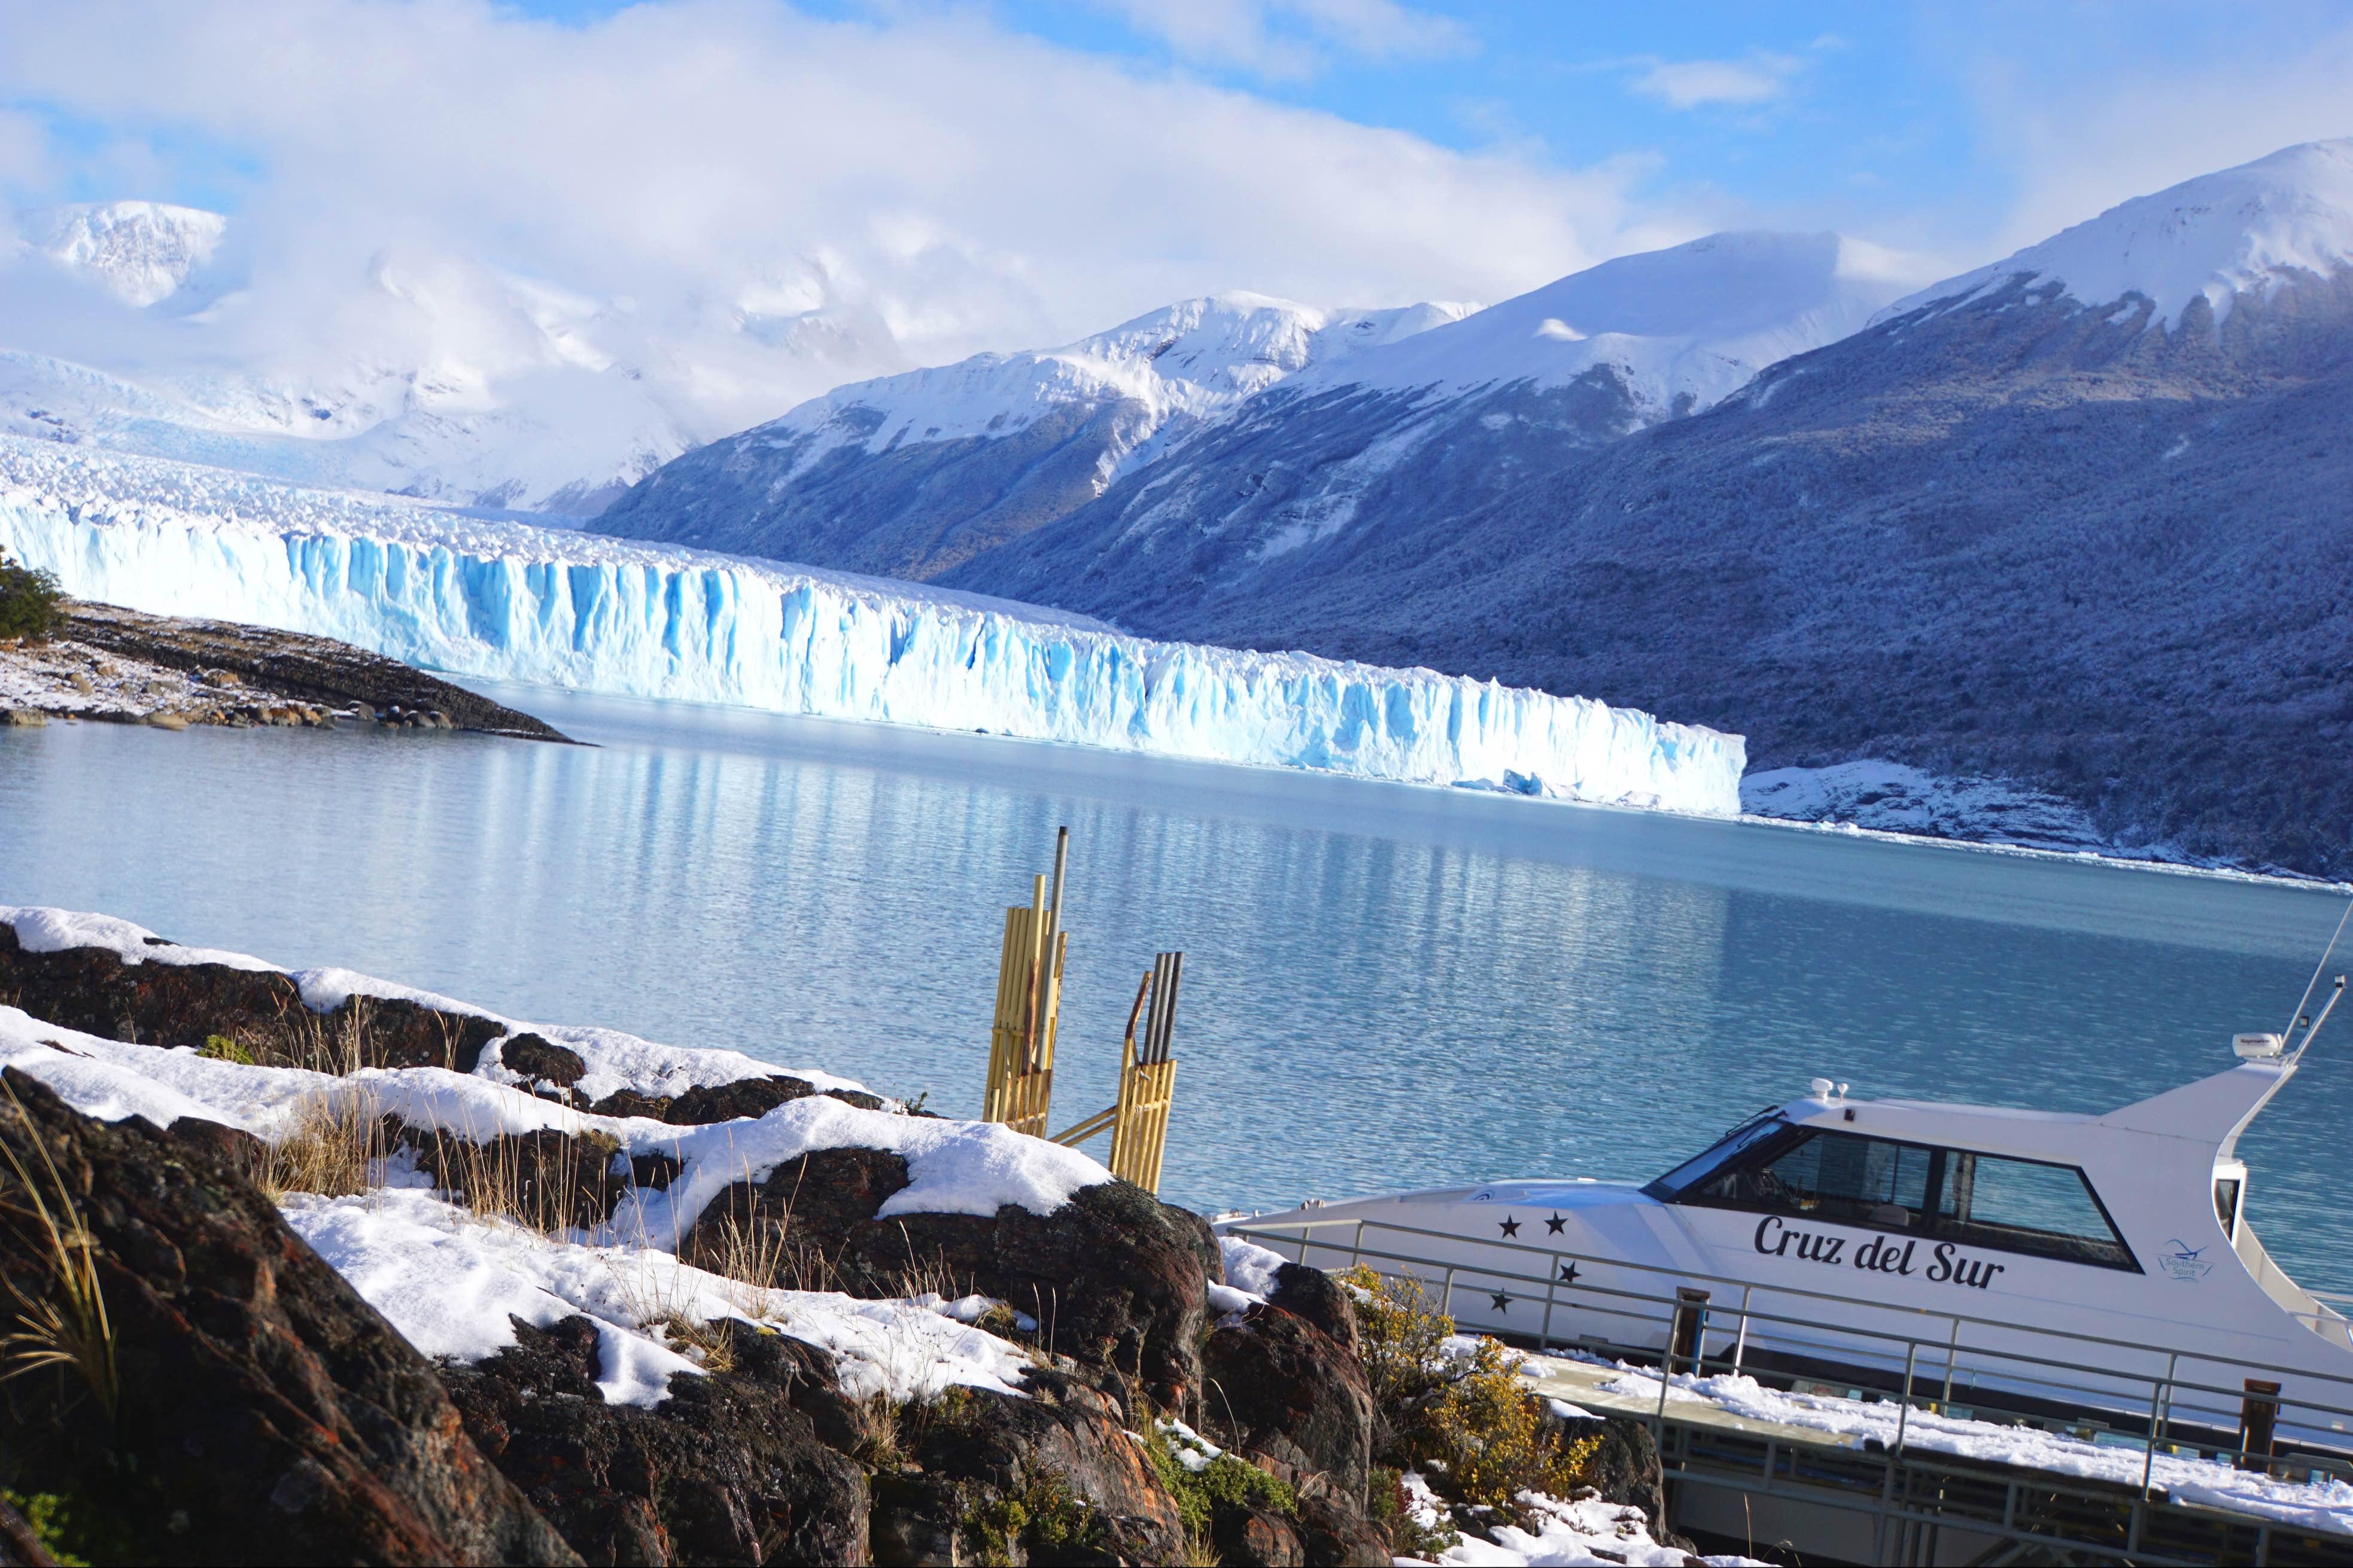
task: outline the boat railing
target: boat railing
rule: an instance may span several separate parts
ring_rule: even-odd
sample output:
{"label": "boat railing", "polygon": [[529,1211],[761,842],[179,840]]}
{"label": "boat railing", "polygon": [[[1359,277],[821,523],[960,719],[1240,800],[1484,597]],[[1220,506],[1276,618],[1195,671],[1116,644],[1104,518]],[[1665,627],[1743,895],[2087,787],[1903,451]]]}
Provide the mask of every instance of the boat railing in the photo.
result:
{"label": "boat railing", "polygon": [[[1321,1220],[1285,1219],[1279,1228],[1238,1221],[1221,1223],[1220,1232],[1263,1245],[1289,1246],[1302,1262],[1311,1248],[1371,1266],[1377,1274],[1439,1287],[1438,1310],[1451,1315],[1458,1284],[1530,1287],[1532,1305],[1539,1289],[1546,1308],[1534,1337],[1540,1351],[1562,1347],[1658,1366],[1657,1424],[1666,1420],[1669,1389],[1677,1375],[1746,1372],[1753,1328],[1777,1350],[1852,1355],[1858,1341],[1875,1344],[1890,1370],[1902,1363],[1895,1449],[1904,1447],[1913,1408],[1950,1409],[1965,1372],[1973,1403],[1991,1375],[2016,1393],[2063,1406],[2101,1408],[2114,1440],[2133,1441],[2115,1422],[2142,1427],[2145,1495],[2158,1450],[2176,1443],[2254,1468],[2282,1468],[2270,1448],[2274,1426],[2334,1437],[2353,1426],[2353,1377],[2074,1331],[2042,1328],[1963,1312],[1856,1300],[1852,1297],[1508,1240],[1490,1240],[1381,1220],[1335,1216]],[[1664,1329],[1663,1346],[1600,1335],[1554,1333],[1557,1310],[1572,1306],[1583,1315],[1631,1321],[1653,1336]],[[1463,1262],[1367,1243],[1395,1236],[1400,1247],[1420,1238],[1544,1261],[1543,1273],[1516,1269],[1506,1260]],[[1706,1300],[1688,1353],[1676,1350],[1678,1315],[1690,1308],[1676,1290],[1701,1284],[1738,1289],[1739,1302]],[[1934,1331],[1827,1324],[1809,1302],[1934,1322]],[[1658,1290],[1633,1289],[1579,1278],[1588,1265],[1605,1271],[1659,1276],[1672,1281]],[[2353,1479],[2353,1452],[2298,1453],[2294,1466]],[[2099,1347],[2151,1365],[2147,1372],[2085,1366],[2082,1349]],[[2051,1355],[1999,1347],[1968,1337],[1971,1328],[2046,1342]],[[2343,1404],[2328,1404],[2279,1386],[2288,1378],[2325,1384]],[[1706,1342],[1726,1318],[1735,1321],[1728,1347],[1710,1354]],[[2200,1380],[2200,1367],[2240,1380],[2235,1384]],[[1788,1310],[1769,1310],[1757,1297],[1788,1298]],[[2236,1441],[2221,1436],[2236,1421]],[[1352,1233],[1310,1237],[1311,1230]]]}

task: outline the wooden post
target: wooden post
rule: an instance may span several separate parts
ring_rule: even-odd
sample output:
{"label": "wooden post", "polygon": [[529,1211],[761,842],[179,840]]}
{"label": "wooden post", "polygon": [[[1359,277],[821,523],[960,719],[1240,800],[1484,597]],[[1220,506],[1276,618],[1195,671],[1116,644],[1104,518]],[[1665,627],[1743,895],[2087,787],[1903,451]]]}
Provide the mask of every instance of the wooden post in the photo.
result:
{"label": "wooden post", "polygon": [[1703,1330],[1710,1295],[1707,1291],[1687,1287],[1678,1287],[1673,1321],[1670,1338],[1668,1372],[1672,1373],[1676,1363],[1688,1363],[1696,1375],[1703,1347]]}
{"label": "wooden post", "polygon": [[2268,1470],[2272,1455],[2281,1385],[2277,1381],[2243,1379],[2244,1393],[2240,1436],[2241,1452],[2234,1464],[2241,1470]]}
{"label": "wooden post", "polygon": [[1008,909],[1001,954],[998,988],[982,1118],[1044,1137],[1050,1101],[1052,1069],[1068,933],[1057,930],[1047,900],[1045,876],[1034,878],[1032,906]]}
{"label": "wooden post", "polygon": [[[1156,1194],[1162,1172],[1176,1067],[1170,1052],[1183,958],[1181,952],[1156,954],[1155,964],[1140,986],[1124,1039],[1110,1169],[1113,1174]],[[1149,996],[1150,1007],[1142,1041],[1135,1035],[1136,1021]]]}

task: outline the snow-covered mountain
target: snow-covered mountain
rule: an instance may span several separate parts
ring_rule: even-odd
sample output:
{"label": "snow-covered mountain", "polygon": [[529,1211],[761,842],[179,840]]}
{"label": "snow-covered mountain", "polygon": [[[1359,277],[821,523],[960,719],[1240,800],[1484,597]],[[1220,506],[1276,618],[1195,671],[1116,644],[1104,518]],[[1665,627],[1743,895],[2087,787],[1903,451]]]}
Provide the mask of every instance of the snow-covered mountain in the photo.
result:
{"label": "snow-covered mountain", "polygon": [[474,505],[586,514],[688,447],[846,375],[906,363],[887,327],[787,279],[657,313],[454,255],[399,247],[340,258],[254,254],[237,223],[208,212],[142,202],[120,202],[18,214],[14,242],[0,238],[0,431],[230,467],[302,482],[380,489]]}
{"label": "snow-covered mountain", "polygon": [[1089,605],[1111,616],[1182,614],[1185,605],[1261,594],[1346,537],[1462,514],[1514,486],[1575,467],[1626,435],[1706,409],[1775,362],[1848,335],[1919,278],[1911,259],[1839,235],[1717,234],[1669,249],[1620,258],[1430,331],[1299,376],[1240,405],[1233,416],[1126,477],[1089,507],[944,575],[945,581],[1021,596]]}
{"label": "snow-covered mountain", "polygon": [[1250,398],[1302,373],[1342,368],[1399,341],[1462,317],[1472,306],[1424,303],[1393,310],[1330,311],[1252,293],[1234,292],[1179,302],[1059,349],[987,355],[839,388],[772,421],[687,456],[633,490],[597,521],[599,530],[921,579],[1068,513],[1197,432],[1229,417]]}
{"label": "snow-covered mountain", "polygon": [[1433,305],[1334,315],[1246,294],[1186,302],[1058,351],[997,357],[841,389],[767,426],[683,457],[633,490],[596,523],[602,530],[893,574],[1067,595],[1072,574],[1132,569],[1146,593],[1236,574],[1392,510],[1427,510],[1432,490],[1455,500],[1581,455],[1631,430],[1709,405],[1773,361],[1847,333],[1920,278],[1901,258],[1841,237],[1738,234],[1615,260],[1487,310]]}
{"label": "snow-covered mountain", "polygon": [[1894,304],[1883,315],[1898,317],[1936,302],[1955,310],[2005,289],[2020,287],[2026,297],[2054,296],[2138,329],[2179,327],[2193,307],[2202,307],[2200,326],[2214,331],[2242,296],[2266,300],[2293,283],[2329,279],[2353,265],[2353,139],[2295,145],[2243,165],[2203,175],[2126,202],[2000,261],[1936,284]]}
{"label": "snow-covered mountain", "polygon": [[90,275],[120,300],[140,309],[171,297],[218,248],[227,225],[221,214],[142,200],[47,208],[25,215],[26,244],[53,261]]}
{"label": "snow-covered mountain", "polygon": [[[2353,531],[2353,141],[2299,147],[2130,202],[2002,261],[1919,290],[1860,331],[1773,364],[1709,410],[1651,426],[1549,470],[1526,460],[1519,482],[1494,489],[1419,484],[1419,509],[1392,503],[1316,547],[1230,566],[1206,522],[1152,531],[1149,490],[1208,444],[1200,440],[1132,479],[1137,531],[1044,562],[1038,576],[947,574],[1108,616],[1139,632],[1434,668],[1582,693],[1746,733],[1759,769],[1830,769],[1872,762],[1862,787],[1779,790],[1844,814],[1885,801],[1894,768],[1910,768],[2057,822],[2069,806],[2110,847],[2353,876],[2353,598],[2344,588]],[[1282,428],[1271,419],[1265,462],[1227,468],[1234,481],[1277,487]],[[1413,470],[1441,471],[1463,431],[1431,445]],[[1383,353],[1429,353],[1478,317]],[[1252,399],[1250,419],[1304,385]]]}

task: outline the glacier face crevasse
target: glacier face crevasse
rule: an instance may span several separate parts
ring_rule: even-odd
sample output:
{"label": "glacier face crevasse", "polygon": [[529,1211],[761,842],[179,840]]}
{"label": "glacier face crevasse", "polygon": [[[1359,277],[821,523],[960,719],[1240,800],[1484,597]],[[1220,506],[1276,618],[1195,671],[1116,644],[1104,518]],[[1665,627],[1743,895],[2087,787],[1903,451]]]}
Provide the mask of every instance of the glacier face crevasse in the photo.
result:
{"label": "glacier face crevasse", "polygon": [[445,671],[616,694],[712,701],[794,713],[991,732],[1201,760],[1304,768],[1412,783],[1484,784],[1568,798],[1735,815],[1746,747],[1739,738],[1580,699],[1406,669],[1139,639],[1072,616],[976,596],[488,520],[387,498],[306,490],[189,466],[0,438],[0,542],[30,564],[57,571],[69,594],[163,614],[222,617],[327,636]]}

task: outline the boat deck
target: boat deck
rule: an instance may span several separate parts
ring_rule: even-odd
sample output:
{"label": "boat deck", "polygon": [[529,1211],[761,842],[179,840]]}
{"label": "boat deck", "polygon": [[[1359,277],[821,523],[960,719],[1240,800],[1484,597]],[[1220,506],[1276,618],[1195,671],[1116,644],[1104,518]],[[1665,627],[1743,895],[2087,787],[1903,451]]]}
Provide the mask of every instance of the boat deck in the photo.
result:
{"label": "boat deck", "polygon": [[[2117,1434],[2054,1435],[1939,1412],[1931,1403],[1891,1418],[1895,1402],[1807,1395],[1826,1425],[1810,1426],[1746,1415],[1680,1385],[1665,1389],[1651,1371],[1622,1363],[1540,1355],[1528,1357],[1522,1373],[1535,1392],[1597,1415],[1634,1417],[1657,1431],[1673,1526],[1738,1545],[1792,1545],[1810,1558],[1882,1563],[1958,1563],[2040,1549],[2076,1560],[2160,1564],[2342,1563],[2353,1555],[2353,1511],[2330,1520],[2327,1509],[2295,1506],[2304,1488],[2341,1492],[2325,1474],[2256,1485],[2268,1498],[2231,1497],[2253,1479],[2221,1464],[2161,1445],[2162,1472],[2142,1444]],[[2059,1452],[2058,1467],[2033,1462],[2035,1447]],[[2200,1469],[2211,1471],[2211,1487],[2196,1484]]]}

